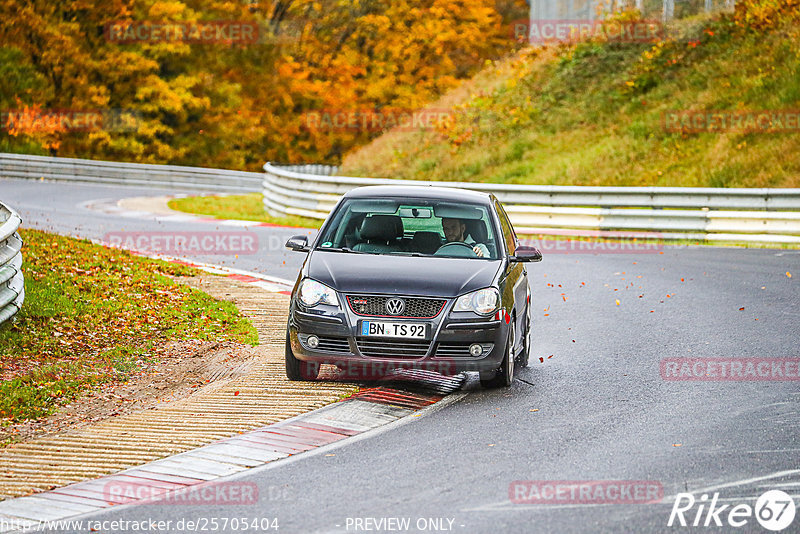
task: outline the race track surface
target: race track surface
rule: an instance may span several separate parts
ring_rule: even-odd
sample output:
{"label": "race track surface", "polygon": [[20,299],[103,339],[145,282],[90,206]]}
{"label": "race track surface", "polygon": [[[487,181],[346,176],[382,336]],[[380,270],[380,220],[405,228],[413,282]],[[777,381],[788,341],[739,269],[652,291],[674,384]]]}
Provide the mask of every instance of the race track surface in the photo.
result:
{"label": "race track surface", "polygon": [[[133,506],[115,508],[83,519],[194,520],[205,517],[277,518],[281,532],[365,532],[368,526],[398,526],[388,518],[410,519],[410,531],[497,532],[765,532],[751,516],[742,528],[667,527],[674,496],[680,492],[719,494],[720,503],[753,505],[756,498],[770,488],[784,489],[800,504],[800,382],[793,380],[700,381],[664,380],[660,364],[666,358],[796,358],[800,356],[800,251],[701,247],[663,247],[596,254],[544,247],[544,262],[528,266],[533,302],[533,350],[530,364],[510,389],[485,391],[471,381],[465,397],[381,430],[234,477],[257,483],[262,497],[257,504],[237,507]],[[24,226],[97,239],[112,231],[210,231],[212,223],[156,221],[115,216],[85,207],[87,203],[162,193],[142,189],[9,180],[0,180],[0,198],[22,214]],[[650,481],[663,487],[663,500],[653,504],[587,504],[552,501],[548,504],[521,504],[510,501],[509,488],[514,481]],[[193,258],[293,280],[304,256],[283,250],[281,242],[303,230],[259,227],[248,229],[259,237],[259,253],[238,257],[211,255]],[[800,532],[800,517],[786,532]],[[693,522],[697,507],[685,516]]]}

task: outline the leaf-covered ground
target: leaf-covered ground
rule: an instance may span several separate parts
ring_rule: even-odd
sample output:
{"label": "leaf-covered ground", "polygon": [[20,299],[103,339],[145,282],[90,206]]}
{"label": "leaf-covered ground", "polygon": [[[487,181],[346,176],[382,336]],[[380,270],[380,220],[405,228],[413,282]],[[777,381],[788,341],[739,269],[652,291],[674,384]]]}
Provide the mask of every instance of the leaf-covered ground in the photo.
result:
{"label": "leaf-covered ground", "polygon": [[202,292],[174,282],[170,277],[194,275],[196,271],[180,266],[133,256],[124,251],[109,249],[88,242],[32,230],[23,230],[21,234],[25,242],[23,250],[26,291],[25,303],[15,322],[0,328],[0,425],[51,415],[59,407],[85,392],[111,381],[123,381],[140,367],[158,361],[169,342],[178,340],[231,341],[253,344],[257,343],[257,334],[251,323],[240,315],[233,304],[217,300]]}

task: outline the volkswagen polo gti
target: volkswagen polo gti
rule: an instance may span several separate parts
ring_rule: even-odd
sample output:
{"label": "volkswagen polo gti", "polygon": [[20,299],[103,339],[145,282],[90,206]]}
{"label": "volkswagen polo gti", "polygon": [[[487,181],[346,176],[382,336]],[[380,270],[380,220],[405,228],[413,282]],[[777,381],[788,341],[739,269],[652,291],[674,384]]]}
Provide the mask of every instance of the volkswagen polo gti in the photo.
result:
{"label": "volkswagen polo gti", "polygon": [[505,210],[494,195],[456,189],[420,186],[371,186],[353,189],[338,202],[311,244],[305,236],[292,237],[286,248],[308,253],[291,295],[285,354],[287,376],[293,380],[314,380],[318,375],[321,364],[334,364],[344,371],[346,377],[371,377],[397,368],[433,370],[448,375],[464,371],[477,371],[485,388],[511,385],[516,367],[527,365],[531,343],[530,294],[525,263],[542,260],[537,248],[520,246]]}

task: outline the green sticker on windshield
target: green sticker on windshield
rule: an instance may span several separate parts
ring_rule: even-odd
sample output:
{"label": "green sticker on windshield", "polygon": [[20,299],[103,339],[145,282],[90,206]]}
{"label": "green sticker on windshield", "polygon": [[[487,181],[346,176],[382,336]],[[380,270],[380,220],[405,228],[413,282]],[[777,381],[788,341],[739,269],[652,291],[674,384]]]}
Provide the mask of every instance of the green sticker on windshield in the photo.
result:
{"label": "green sticker on windshield", "polygon": [[325,242],[323,243],[322,243],[321,247],[325,248],[334,246],[332,242]]}

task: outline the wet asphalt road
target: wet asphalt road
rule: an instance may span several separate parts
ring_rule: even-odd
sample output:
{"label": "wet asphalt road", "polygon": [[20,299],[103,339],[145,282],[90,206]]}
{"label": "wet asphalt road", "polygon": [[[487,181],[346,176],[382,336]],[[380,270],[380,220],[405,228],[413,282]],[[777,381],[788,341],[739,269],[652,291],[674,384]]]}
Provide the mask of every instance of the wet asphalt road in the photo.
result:
{"label": "wet asphalt road", "polygon": [[[338,532],[403,531],[407,519],[410,532],[767,532],[751,516],[743,527],[667,527],[673,499],[677,492],[719,492],[720,503],[753,505],[755,498],[772,487],[785,490],[800,505],[800,382],[788,380],[734,381],[675,381],[663,379],[659,364],[667,358],[800,358],[800,251],[757,249],[680,247],[597,254],[561,250],[544,247],[545,261],[528,267],[534,306],[532,362],[510,389],[485,391],[471,382],[464,397],[417,417],[325,450],[321,449],[233,477],[258,483],[262,497],[256,505],[233,507],[130,506],[110,509],[83,519],[194,520],[201,518],[277,518],[281,532]],[[0,198],[22,213],[26,226],[97,239],[109,231],[208,230],[214,224],[161,222],[122,218],[82,207],[86,202],[155,194],[143,189],[0,180]],[[649,481],[662,487],[664,499],[656,504],[517,504],[508,499],[513,481],[599,481]],[[300,232],[293,229],[256,227],[261,247],[258,254],[237,258],[212,255],[196,258],[293,280],[303,257],[268,244]],[[784,532],[800,532],[800,517]],[[686,518],[694,520],[696,506]]]}

